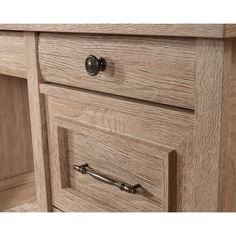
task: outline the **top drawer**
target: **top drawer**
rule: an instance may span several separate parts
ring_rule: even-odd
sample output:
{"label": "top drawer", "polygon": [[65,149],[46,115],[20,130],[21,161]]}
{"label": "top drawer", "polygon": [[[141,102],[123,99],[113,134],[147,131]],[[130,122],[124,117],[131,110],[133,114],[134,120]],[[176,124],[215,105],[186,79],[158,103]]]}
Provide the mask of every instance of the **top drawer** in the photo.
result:
{"label": "top drawer", "polygon": [[[192,109],[194,105],[194,96],[193,90],[195,66],[195,39],[189,39],[162,38],[146,37],[112,36],[56,34],[42,33],[39,38],[39,60],[42,77],[46,81],[69,85],[97,91],[130,97],[183,107]],[[105,58],[107,65],[105,71],[100,72],[97,76],[91,76],[86,72],[85,65],[85,60],[89,55],[93,55]]]}

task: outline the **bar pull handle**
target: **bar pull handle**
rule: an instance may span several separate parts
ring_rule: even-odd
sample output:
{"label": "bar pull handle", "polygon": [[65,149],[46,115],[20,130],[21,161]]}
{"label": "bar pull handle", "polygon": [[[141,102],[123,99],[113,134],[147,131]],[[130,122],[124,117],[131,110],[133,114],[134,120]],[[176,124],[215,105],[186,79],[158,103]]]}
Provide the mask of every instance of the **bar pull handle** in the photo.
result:
{"label": "bar pull handle", "polygon": [[74,165],[74,169],[79,172],[83,174],[87,174],[96,179],[104,183],[105,183],[116,186],[117,187],[122,191],[124,191],[130,193],[136,193],[137,188],[141,187],[141,185],[140,184],[132,185],[126,184],[126,183],[115,180],[103,174],[99,173],[95,171],[91,168],[90,168],[88,164],[84,164],[82,165]]}

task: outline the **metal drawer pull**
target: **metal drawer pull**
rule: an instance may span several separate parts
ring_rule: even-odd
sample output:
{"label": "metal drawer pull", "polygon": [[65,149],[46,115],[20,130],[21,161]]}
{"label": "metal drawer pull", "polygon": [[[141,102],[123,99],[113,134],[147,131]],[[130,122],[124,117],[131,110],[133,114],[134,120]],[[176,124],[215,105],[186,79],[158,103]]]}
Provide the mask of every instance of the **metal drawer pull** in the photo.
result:
{"label": "metal drawer pull", "polygon": [[87,57],[85,61],[85,67],[88,74],[92,76],[96,76],[100,71],[104,71],[106,68],[106,61],[105,59],[101,57],[102,58],[97,58],[93,55],[91,55]]}
{"label": "metal drawer pull", "polygon": [[137,188],[141,187],[141,185],[139,184],[134,185],[134,186],[127,184],[126,183],[114,180],[102,174],[96,172],[90,168],[88,164],[83,164],[85,165],[74,165],[74,169],[83,174],[88,174],[94,178],[102,182],[112,185],[116,186],[122,191],[124,191],[130,193],[135,193]]}

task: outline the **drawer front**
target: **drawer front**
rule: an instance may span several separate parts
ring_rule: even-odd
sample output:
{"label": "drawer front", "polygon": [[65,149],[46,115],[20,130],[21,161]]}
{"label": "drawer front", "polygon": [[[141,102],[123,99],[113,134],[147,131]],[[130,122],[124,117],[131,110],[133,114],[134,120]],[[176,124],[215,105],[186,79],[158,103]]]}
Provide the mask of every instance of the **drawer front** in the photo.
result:
{"label": "drawer front", "polygon": [[26,68],[25,64],[24,47],[24,36],[22,32],[6,32],[2,31],[4,32],[0,32],[0,74],[2,74],[14,76],[19,77],[26,78]]}
{"label": "drawer front", "polygon": [[[186,113],[155,106],[155,107],[105,96],[46,85],[41,85],[41,91],[46,94],[47,114],[49,133],[49,143],[51,176],[53,205],[64,211],[176,211],[176,152],[174,147],[178,147],[192,130],[193,115]],[[74,165],[80,165],[89,164],[88,170],[113,180],[133,186],[137,184],[141,185],[135,193],[121,191],[117,186],[113,186],[98,180],[85,173],[80,172],[74,169]]]}
{"label": "drawer front", "polygon": [[[195,71],[195,39],[177,39],[163,38],[141,37],[118,36],[72,35],[54,34],[42,33],[39,38],[39,60],[42,77],[46,81],[69,85],[98,91],[146,100],[193,109],[194,105],[194,94],[193,90]],[[88,75],[85,68],[85,60],[90,55],[94,55],[97,57],[103,57],[106,61],[106,69],[100,72],[95,76]]]}

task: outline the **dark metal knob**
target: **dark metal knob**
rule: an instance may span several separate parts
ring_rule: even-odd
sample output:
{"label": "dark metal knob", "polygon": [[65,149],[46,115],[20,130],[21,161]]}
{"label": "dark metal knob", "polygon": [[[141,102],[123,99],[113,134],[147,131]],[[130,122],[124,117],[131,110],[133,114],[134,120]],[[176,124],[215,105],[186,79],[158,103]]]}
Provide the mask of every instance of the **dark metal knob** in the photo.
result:
{"label": "dark metal knob", "polygon": [[104,71],[106,67],[106,62],[104,58],[99,58],[99,59],[92,55],[91,55],[87,57],[85,62],[85,66],[86,70],[89,75],[94,76],[98,74],[100,70],[101,71]]}

